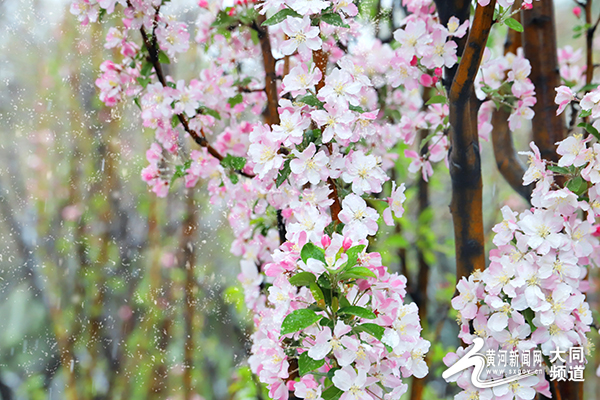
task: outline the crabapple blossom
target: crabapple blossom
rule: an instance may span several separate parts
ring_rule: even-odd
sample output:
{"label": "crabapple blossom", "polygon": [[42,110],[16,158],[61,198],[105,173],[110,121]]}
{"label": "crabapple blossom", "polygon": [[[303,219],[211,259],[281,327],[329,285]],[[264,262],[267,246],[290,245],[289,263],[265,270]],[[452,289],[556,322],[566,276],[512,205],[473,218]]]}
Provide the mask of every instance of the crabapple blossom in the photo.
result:
{"label": "crabapple blossom", "polygon": [[401,218],[404,212],[403,203],[406,199],[405,193],[405,186],[403,182],[398,188],[395,183],[396,182],[392,182],[392,189],[390,197],[388,197],[388,203],[389,207],[385,209],[382,215],[386,225],[391,226],[395,225],[394,224],[392,215],[392,211],[396,218]]}
{"label": "crabapple blossom", "polygon": [[378,229],[377,220],[379,217],[377,211],[367,206],[366,202],[362,198],[355,194],[350,194],[342,201],[342,210],[339,214],[340,221],[345,224],[343,233],[348,236],[354,241],[365,239],[368,235],[372,235],[376,233]]}
{"label": "crabapple blossom", "polygon": [[381,185],[385,182],[386,178],[384,171],[380,167],[377,158],[373,155],[366,155],[361,151],[356,151],[346,158],[346,168],[341,176],[344,181],[352,184],[352,188],[355,194],[361,195],[366,192],[379,192],[383,189]]}
{"label": "crabapple blossom", "polygon": [[287,18],[282,24],[282,28],[284,32],[289,38],[283,42],[280,49],[284,55],[292,55],[297,49],[300,54],[305,53],[311,50],[317,50],[321,48],[322,42],[319,36],[319,28],[311,26],[309,16],[305,16],[303,19],[292,17]]}
{"label": "crabapple blossom", "polygon": [[307,90],[312,89],[322,79],[322,73],[314,64],[309,68],[304,63],[291,69],[289,73],[283,78],[282,85],[282,94],[290,93],[294,96],[302,95],[306,94]]}
{"label": "crabapple blossom", "polygon": [[189,34],[187,31],[187,27],[185,23],[174,23],[170,22],[165,25],[159,25],[156,29],[156,36],[162,49],[166,52],[169,57],[174,57],[179,53],[187,52],[189,48]]}
{"label": "crabapple blossom", "polygon": [[327,165],[328,161],[327,157],[323,151],[316,152],[316,146],[312,143],[301,153],[296,150],[293,151],[297,158],[293,159],[290,163],[291,170],[296,176],[298,184],[302,185],[308,182],[314,185],[327,178],[328,174]]}
{"label": "crabapple blossom", "polygon": [[571,89],[565,86],[561,86],[556,88],[557,93],[555,99],[555,103],[559,105],[556,113],[558,115],[562,113],[570,102],[574,99],[575,95]]}

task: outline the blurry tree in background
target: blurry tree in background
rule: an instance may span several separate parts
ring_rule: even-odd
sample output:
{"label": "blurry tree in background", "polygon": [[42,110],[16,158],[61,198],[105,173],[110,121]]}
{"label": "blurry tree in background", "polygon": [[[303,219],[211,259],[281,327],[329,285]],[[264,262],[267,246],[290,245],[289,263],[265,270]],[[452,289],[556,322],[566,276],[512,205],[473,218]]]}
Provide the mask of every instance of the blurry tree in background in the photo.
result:
{"label": "blurry tree in background", "polygon": [[197,394],[207,399],[230,398],[229,386],[241,385],[240,396],[253,396],[251,375],[235,368],[246,358],[246,325],[237,291],[231,287],[237,274],[231,263],[227,244],[230,233],[222,228],[222,210],[209,206],[205,194],[190,195],[183,190],[166,200],[149,196],[139,174],[144,162],[139,153],[149,139],[128,109],[109,109],[99,102],[94,83],[100,61],[109,54],[102,46],[106,33],[100,25],[81,30],[64,3],[5,1],[0,12],[2,60],[0,75],[3,86],[0,98],[1,146],[0,206],[2,246],[0,264],[0,399],[164,399],[182,392],[183,379],[190,379]]}

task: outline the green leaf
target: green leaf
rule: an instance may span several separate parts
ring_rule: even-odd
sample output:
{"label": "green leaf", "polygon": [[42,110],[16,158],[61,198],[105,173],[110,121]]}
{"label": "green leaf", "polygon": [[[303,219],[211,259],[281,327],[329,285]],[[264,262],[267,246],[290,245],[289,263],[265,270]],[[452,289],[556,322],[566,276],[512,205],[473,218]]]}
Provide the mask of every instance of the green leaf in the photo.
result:
{"label": "green leaf", "polygon": [[245,165],[247,160],[243,157],[238,157],[227,154],[221,161],[221,165],[225,168],[231,168],[235,170],[241,170],[243,169]]}
{"label": "green leaf", "polygon": [[306,263],[309,258],[312,258],[320,261],[326,263],[325,259],[324,250],[321,248],[310,242],[307,242],[303,247],[301,251],[301,256],[302,260]]}
{"label": "green leaf", "polygon": [[[325,299],[324,294],[322,290],[317,283],[312,282],[314,283],[310,283],[310,290],[317,303]],[[291,283],[291,278],[290,281]]]}
{"label": "green leaf", "polygon": [[142,76],[146,77],[150,75],[153,69],[153,65],[149,62],[147,62],[147,61],[143,63],[142,66],[140,73]]}
{"label": "green leaf", "polygon": [[259,36],[257,31],[253,29],[250,30],[251,38],[251,39],[254,45],[258,45],[260,40]]}
{"label": "green leaf", "polygon": [[600,140],[600,134],[596,128],[591,124],[582,122],[578,124],[578,127],[580,127],[584,128],[587,132],[591,134],[599,140]]}
{"label": "green leaf", "polygon": [[292,16],[290,17],[302,18],[302,16],[296,12],[291,9],[286,8],[278,12],[272,16],[262,23],[262,26],[269,26],[277,24],[283,22],[287,17]]}
{"label": "green leaf", "polygon": [[546,168],[549,170],[553,172],[565,175],[567,175],[569,172],[570,171],[566,168],[555,165],[550,165]]}
{"label": "green leaf", "polygon": [[309,372],[317,369],[323,366],[325,362],[325,359],[319,360],[314,360],[308,356],[308,352],[305,352],[299,355],[298,362],[299,372],[300,376],[302,376]]}
{"label": "green leaf", "polygon": [[336,371],[342,369],[339,367],[335,367],[333,368],[332,368],[327,372],[326,377],[330,380],[332,379]]}
{"label": "green leaf", "polygon": [[[419,145],[419,151],[421,151],[433,137],[435,137],[438,131],[436,130],[431,130],[429,134],[424,138],[421,141]],[[442,126],[440,125],[438,125],[438,128]]]}
{"label": "green leaf", "polygon": [[506,25],[510,28],[518,32],[522,32],[524,31],[523,27],[520,22],[513,18],[507,18],[505,21]]}
{"label": "green leaf", "polygon": [[338,313],[340,315],[351,315],[366,319],[375,319],[376,315],[371,311],[365,308],[357,306],[348,306],[350,307],[345,307],[339,310]]}
{"label": "green leaf", "polygon": [[239,177],[236,172],[231,172],[228,176],[232,184],[237,184],[239,181]]}
{"label": "green leaf", "polygon": [[137,82],[144,88],[146,88],[149,83],[150,83],[151,79],[150,77],[145,78],[141,77],[137,77]]}
{"label": "green leaf", "polygon": [[339,299],[339,306],[343,308],[346,307],[351,306],[350,302],[346,299],[346,297],[342,295]]}
{"label": "green leaf", "polygon": [[574,193],[578,195],[582,194],[586,189],[587,191],[587,185],[583,178],[579,176],[577,176],[569,181],[566,186],[570,190]]}
{"label": "green leaf", "polygon": [[290,164],[291,160],[289,159],[284,162],[283,168],[280,170],[276,179],[276,187],[280,187],[283,182],[288,178],[291,173],[291,169]]}
{"label": "green leaf", "polygon": [[319,325],[324,327],[326,326],[330,328],[333,331],[335,327],[333,321],[325,317],[324,317],[319,321]]}
{"label": "green leaf", "polygon": [[375,278],[377,277],[372,271],[365,267],[354,267],[341,274],[339,277],[339,280],[358,279],[366,279],[370,277]]}
{"label": "green leaf", "polygon": [[367,111],[362,108],[363,107],[356,106],[349,104],[349,108],[352,112],[353,111],[361,113],[365,113]]}
{"label": "green leaf", "polygon": [[161,63],[166,64],[170,64],[170,60],[166,53],[162,52],[164,51],[159,51],[158,56],[158,61]]}
{"label": "green leaf", "polygon": [[331,289],[331,283],[327,275],[326,274],[321,274],[317,280],[317,283],[320,288],[329,289]]}
{"label": "green leaf", "polygon": [[348,257],[348,260],[345,265],[343,270],[348,269],[353,267],[357,264],[358,260],[358,256],[362,253],[366,246],[364,245],[357,245],[359,246],[354,246],[349,249],[345,252]]}
{"label": "green leaf", "polygon": [[185,175],[185,171],[190,168],[192,162],[191,160],[187,160],[183,165],[178,165],[175,167],[175,171],[171,179],[171,186],[176,179],[186,176]]}
{"label": "green leaf", "polygon": [[340,27],[349,28],[348,24],[344,23],[340,15],[336,13],[326,13],[321,15],[321,20],[326,23],[331,25]]}
{"label": "green leaf", "polygon": [[432,96],[426,103],[426,105],[437,104],[444,104],[448,101],[447,100],[446,96],[440,95],[434,95],[436,96]]}
{"label": "green leaf", "polygon": [[171,123],[172,128],[176,128],[180,122],[177,114],[176,114],[172,116]]}
{"label": "green leaf", "polygon": [[592,110],[583,110],[579,113],[579,117],[581,118],[585,118],[590,116],[592,112],[590,111]]}
{"label": "green leaf", "polygon": [[593,90],[597,88],[598,86],[598,84],[590,83],[592,84],[587,84],[580,89],[579,88],[579,92],[588,92]]}
{"label": "green leaf", "polygon": [[238,25],[239,23],[236,19],[231,16],[227,14],[227,12],[223,10],[218,13],[216,18],[214,22],[211,24],[211,27],[228,27],[234,25]]}
{"label": "green leaf", "polygon": [[207,107],[203,106],[202,105],[199,109],[199,112],[205,115],[209,115],[213,117],[218,120],[221,120],[220,114],[217,111]]}
{"label": "green leaf", "polygon": [[230,98],[229,98],[227,103],[233,108],[234,106],[243,102],[243,97],[241,93],[239,93],[234,96]]}
{"label": "green leaf", "polygon": [[299,272],[293,276],[289,279],[289,283],[295,286],[310,286],[310,285],[315,283],[316,281],[316,277],[313,273],[309,272]]}
{"label": "green leaf", "polygon": [[245,77],[245,78],[241,80],[237,80],[234,82],[234,86],[240,86],[245,87],[249,85],[252,81],[253,78],[251,77]]}
{"label": "green leaf", "polygon": [[304,103],[305,104],[316,107],[322,108],[324,105],[324,103],[317,99],[315,95],[310,94],[308,95],[301,96],[296,99],[296,102]]}
{"label": "green leaf", "polygon": [[325,400],[335,400],[339,399],[344,392],[340,389],[333,385],[322,392],[321,397]]}
{"label": "green leaf", "polygon": [[332,296],[332,301],[331,308],[334,313],[336,313],[339,309],[339,301],[337,297],[335,295],[333,298]]}
{"label": "green leaf", "polygon": [[368,333],[370,334],[379,340],[381,340],[383,335],[385,331],[385,328],[376,324],[370,323],[365,323],[352,328],[356,331],[359,332],[363,331]]}
{"label": "green leaf", "polygon": [[294,311],[287,316],[284,320],[281,327],[280,335],[285,335],[291,333],[293,333],[306,328],[320,320],[321,316],[317,315],[314,311],[306,309],[300,309]]}

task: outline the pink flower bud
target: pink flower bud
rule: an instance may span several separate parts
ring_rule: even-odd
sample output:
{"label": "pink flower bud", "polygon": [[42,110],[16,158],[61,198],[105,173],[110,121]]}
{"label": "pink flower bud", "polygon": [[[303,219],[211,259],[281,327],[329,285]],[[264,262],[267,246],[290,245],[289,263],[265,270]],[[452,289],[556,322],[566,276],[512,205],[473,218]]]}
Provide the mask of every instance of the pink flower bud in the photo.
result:
{"label": "pink flower bud", "polygon": [[580,18],[582,13],[582,9],[581,8],[576,6],[577,7],[574,7],[572,11],[574,15],[578,18]]}
{"label": "pink flower bud", "polygon": [[440,77],[442,76],[442,68],[438,67],[436,68],[435,68],[434,72],[435,76]]}
{"label": "pink flower bud", "polygon": [[413,57],[410,63],[411,66],[416,66],[418,64],[418,60],[416,56],[413,56]]}
{"label": "pink flower bud", "polygon": [[198,2],[198,6],[202,8],[208,8],[208,4],[207,0],[201,0]]}
{"label": "pink flower bud", "polygon": [[533,5],[531,4],[524,3],[521,8],[524,10],[531,10],[533,7]]}
{"label": "pink flower bud", "polygon": [[591,234],[595,237],[600,237],[600,225],[597,225],[593,228],[595,228],[595,231]]}
{"label": "pink flower bud", "polygon": [[229,17],[230,16],[233,16],[235,14],[235,10],[234,8],[230,8],[227,13]]}
{"label": "pink flower bud", "polygon": [[439,78],[437,76],[433,76],[432,78],[434,86],[436,83],[437,83]]}
{"label": "pink flower bud", "polygon": [[327,248],[331,244],[331,240],[329,236],[327,235],[323,235],[321,239],[321,243],[324,248]]}
{"label": "pink flower bud", "polygon": [[347,251],[351,246],[352,248],[352,241],[351,239],[346,237],[343,241],[342,246],[344,250],[345,251]]}
{"label": "pink flower bud", "polygon": [[433,85],[433,80],[431,76],[427,74],[422,74],[420,78],[420,84],[426,87],[429,87]]}

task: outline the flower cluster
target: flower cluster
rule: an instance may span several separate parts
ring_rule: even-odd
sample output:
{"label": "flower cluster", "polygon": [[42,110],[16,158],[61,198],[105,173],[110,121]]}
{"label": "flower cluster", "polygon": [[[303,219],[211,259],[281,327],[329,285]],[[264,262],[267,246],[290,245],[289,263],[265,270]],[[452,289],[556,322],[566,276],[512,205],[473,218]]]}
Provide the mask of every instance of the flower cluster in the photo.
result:
{"label": "flower cluster", "polygon": [[415,303],[403,304],[405,294],[406,278],[390,273],[382,266],[379,253],[367,253],[364,244],[355,245],[347,236],[335,234],[331,237],[324,235],[318,246],[309,241],[303,245],[287,242],[274,255],[274,261],[265,266],[266,275],[275,278],[268,290],[268,305],[254,316],[258,328],[253,336],[252,356],[249,361],[253,371],[269,388],[269,395],[275,399],[287,399],[290,391],[300,398],[319,399],[340,395],[342,399],[396,399],[408,390],[402,379],[413,375],[420,378],[426,376],[428,368],[423,358],[429,349],[429,342],[420,337],[421,326]]}
{"label": "flower cluster", "polygon": [[486,100],[480,109],[478,121],[479,135],[487,139],[492,127],[490,123],[495,102],[500,107],[507,107],[511,110],[508,120],[510,131],[520,128],[524,120],[531,120],[534,115],[532,108],[536,103],[535,88],[528,76],[531,72],[530,62],[523,55],[522,48],[518,48],[517,55],[509,53],[504,56],[491,58],[491,51],[486,49],[480,75],[478,75],[476,88],[479,98]]}
{"label": "flower cluster", "polygon": [[[592,182],[586,169],[593,169],[594,145],[586,149],[586,140],[581,135],[574,135],[558,143],[557,153],[562,156],[556,166],[541,158],[538,148],[532,142],[529,157],[529,167],[524,177],[524,184],[537,183],[532,198],[533,208],[518,214],[506,206],[502,209],[503,221],[492,229],[496,234],[493,241],[498,248],[490,251],[490,267],[483,272],[477,271],[467,278],[462,278],[457,287],[460,294],[451,301],[458,314],[458,320],[461,326],[459,337],[468,345],[477,337],[485,338],[485,350],[518,350],[525,353],[537,348],[548,358],[556,350],[565,351],[574,346],[589,347],[586,333],[590,331],[592,315],[583,293],[589,288],[584,278],[588,272],[584,266],[596,263],[599,246],[593,225],[597,212],[594,208],[596,187],[588,187],[585,181]],[[521,380],[518,385],[502,385],[492,391],[495,395],[504,394],[508,388],[517,399],[532,399],[537,392],[548,395],[548,382],[541,376],[535,376],[527,381]],[[478,393],[483,399],[492,394],[490,388],[480,392],[466,378],[469,372],[464,372],[457,382],[467,393]],[[553,171],[567,175],[571,178],[563,189],[555,184]],[[587,212],[587,219],[581,220],[578,214],[581,210]],[[454,354],[446,360],[451,364],[458,358]],[[516,392],[526,386],[536,389]],[[463,349],[456,354],[464,353]]]}

